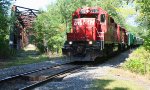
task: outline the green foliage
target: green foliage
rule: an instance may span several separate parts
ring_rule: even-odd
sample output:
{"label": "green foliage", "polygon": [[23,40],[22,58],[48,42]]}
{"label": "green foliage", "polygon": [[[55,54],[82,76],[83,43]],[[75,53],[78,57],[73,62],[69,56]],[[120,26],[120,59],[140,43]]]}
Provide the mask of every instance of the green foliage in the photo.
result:
{"label": "green foliage", "polygon": [[34,24],[34,29],[36,33],[34,38],[36,38],[32,40],[36,40],[34,42],[36,43],[38,47],[41,52],[47,52],[45,51],[49,50],[53,52],[59,49],[60,49],[60,48],[64,42],[64,37],[63,39],[64,33],[64,26],[63,28],[64,25],[60,23],[62,23],[62,19],[59,13],[60,11],[55,7],[49,7],[48,11],[43,13],[37,17],[36,22]]}
{"label": "green foliage", "polygon": [[149,39],[150,35],[150,29],[148,35],[144,37],[144,46],[146,50],[150,52],[150,37]]}
{"label": "green foliage", "polygon": [[142,27],[140,26],[136,26],[126,25],[126,28],[129,28],[127,30],[136,36],[138,36],[142,38],[143,38],[147,35],[147,31]]}
{"label": "green foliage", "polygon": [[[132,71],[143,74],[146,74],[150,72],[150,51],[149,53],[150,49],[150,41],[149,36],[150,38],[150,33],[148,33],[150,30],[150,19],[149,15],[150,11],[150,6],[149,8],[150,1],[148,0],[134,0],[135,4],[136,4],[136,8],[138,15],[137,22],[139,23],[140,27],[140,31],[135,34],[137,34],[141,35],[144,39],[144,47],[140,48],[133,52],[126,63],[125,63],[124,67],[131,70]],[[132,0],[127,0],[130,1]]]}
{"label": "green foliage", "polygon": [[[3,40],[4,41],[7,34],[8,36],[8,29],[7,31],[8,27],[8,19],[6,15],[7,15],[7,12],[4,10],[7,10],[7,7],[5,5],[7,4],[3,4],[7,1],[3,0],[5,1],[0,0],[0,40]],[[2,4],[2,5],[1,6],[1,4]]]}
{"label": "green foliage", "polygon": [[96,2],[93,1],[92,4],[92,6],[99,6],[103,8],[105,10],[114,18],[115,22],[121,25],[121,26],[125,26],[125,21],[124,23],[125,19],[121,13],[122,10],[120,8],[124,5],[122,0],[96,0]]}
{"label": "green foliage", "polygon": [[11,52],[13,51],[9,49],[8,41],[9,37],[9,28],[8,30],[9,24],[8,11],[10,4],[12,0],[0,0],[0,56],[1,58],[5,58],[9,56],[11,56],[9,55],[15,52]]}
{"label": "green foliage", "polygon": [[149,7],[150,1],[148,0],[136,0],[135,3],[136,1],[137,9],[139,13],[137,20],[140,24],[142,26],[148,29],[150,28],[150,5]]}
{"label": "green foliage", "polygon": [[90,6],[90,5],[92,1],[88,0],[85,1],[81,0],[57,0],[57,5],[56,3],[57,6],[55,7],[58,7],[60,11],[60,13],[63,19],[63,23],[66,25],[66,28],[69,32],[70,30],[69,29],[71,28],[71,24],[72,14],[76,9],[84,6]]}
{"label": "green foliage", "polygon": [[150,30],[150,8],[149,4],[150,6],[150,1],[148,0],[135,0],[136,5],[137,7],[136,8],[138,12],[138,15],[137,22],[139,22],[140,26],[141,26],[147,30],[147,36],[144,36],[144,46],[146,50],[150,51],[150,38],[149,40],[150,32],[149,34]]}
{"label": "green foliage", "polygon": [[[71,20],[72,14],[77,8],[82,7],[87,7],[85,6],[93,7],[97,7],[95,6],[101,7],[105,10],[114,18],[116,23],[120,24],[121,26],[125,26],[125,18],[129,15],[133,14],[134,13],[135,13],[133,9],[129,9],[129,8],[125,11],[126,5],[127,7],[126,3],[121,0],[97,0],[93,1],[89,0],[84,1],[82,0],[58,0],[58,3],[57,4],[60,9],[60,10],[65,22],[66,22],[66,27],[68,27],[67,30],[71,25]],[[128,12],[125,12],[127,11],[128,9]],[[127,16],[123,16],[124,15],[125,15]]]}
{"label": "green foliage", "polygon": [[150,53],[147,51],[146,51],[144,47],[140,47],[140,48],[136,50],[132,53],[124,64],[123,67],[137,73],[144,74],[149,74],[150,72]]}
{"label": "green foliage", "polygon": [[132,71],[138,73],[139,72],[143,74],[144,74],[144,68],[142,64],[143,62],[138,59],[129,59],[128,63],[126,63],[126,68],[127,68]]}

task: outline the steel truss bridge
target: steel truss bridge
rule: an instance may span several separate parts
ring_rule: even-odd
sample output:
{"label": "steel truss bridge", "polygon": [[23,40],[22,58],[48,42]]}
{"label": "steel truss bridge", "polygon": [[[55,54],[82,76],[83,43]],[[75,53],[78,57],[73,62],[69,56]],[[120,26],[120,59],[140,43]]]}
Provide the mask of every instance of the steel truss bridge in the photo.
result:
{"label": "steel truss bridge", "polygon": [[10,41],[9,43],[11,48],[18,49],[24,48],[28,43],[29,45],[30,38],[34,33],[32,32],[33,30],[32,26],[35,19],[39,13],[39,10],[32,9],[24,7],[13,5],[12,9],[11,14],[12,19],[10,28]]}

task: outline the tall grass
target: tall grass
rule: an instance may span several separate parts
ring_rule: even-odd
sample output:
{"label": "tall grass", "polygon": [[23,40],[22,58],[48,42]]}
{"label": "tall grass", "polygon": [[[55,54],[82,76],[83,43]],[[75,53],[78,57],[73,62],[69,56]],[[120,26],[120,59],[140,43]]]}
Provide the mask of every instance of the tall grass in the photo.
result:
{"label": "tall grass", "polygon": [[129,57],[123,65],[123,68],[130,70],[133,72],[135,72],[141,74],[150,74],[150,52],[145,50],[144,47],[141,47],[137,49],[130,54]]}

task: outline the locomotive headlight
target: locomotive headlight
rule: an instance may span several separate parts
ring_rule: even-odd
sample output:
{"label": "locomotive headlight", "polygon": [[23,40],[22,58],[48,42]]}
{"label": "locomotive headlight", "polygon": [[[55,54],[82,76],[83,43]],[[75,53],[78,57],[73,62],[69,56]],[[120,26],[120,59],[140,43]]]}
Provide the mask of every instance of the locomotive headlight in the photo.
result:
{"label": "locomotive headlight", "polygon": [[72,43],[72,41],[69,41],[70,46]]}
{"label": "locomotive headlight", "polygon": [[91,41],[89,41],[90,46],[93,42]]}

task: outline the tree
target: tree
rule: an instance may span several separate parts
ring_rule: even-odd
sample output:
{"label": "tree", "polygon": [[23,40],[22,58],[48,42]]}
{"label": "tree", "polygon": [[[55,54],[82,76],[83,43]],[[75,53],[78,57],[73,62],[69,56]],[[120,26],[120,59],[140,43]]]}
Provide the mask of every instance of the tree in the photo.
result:
{"label": "tree", "polygon": [[51,52],[58,51],[61,47],[63,43],[64,40],[62,39],[64,39],[63,36],[65,29],[63,24],[61,24],[62,22],[62,16],[60,16],[59,11],[57,8],[58,7],[52,7],[54,6],[50,7],[49,5],[48,11],[43,13],[38,16],[34,24],[34,29],[36,34],[35,35],[35,42],[40,50],[42,52],[46,52],[50,50]]}
{"label": "tree", "polygon": [[1,41],[5,41],[7,39],[6,36],[7,36],[9,31],[8,30],[8,19],[7,14],[8,16],[8,10],[10,3],[10,1],[8,0],[0,0],[0,39]]}
{"label": "tree", "polygon": [[65,30],[67,29],[69,30],[71,26],[71,22],[72,14],[77,8],[83,6],[81,5],[85,4],[82,0],[78,0],[75,2],[71,0],[58,0],[56,4],[52,5],[49,6],[47,11],[38,16],[34,24],[34,29],[36,33],[35,38],[35,43],[37,43],[38,48],[39,46],[40,51],[44,52],[48,50],[53,51],[51,52],[57,51],[61,49],[65,40],[66,32]]}
{"label": "tree", "polygon": [[141,26],[147,30],[147,36],[144,37],[144,46],[146,49],[146,50],[150,51],[150,40],[149,35],[150,37],[150,5],[149,7],[150,1],[148,0],[135,0],[136,6],[137,4],[136,10],[137,8],[138,16],[137,21],[139,22],[140,26]]}
{"label": "tree", "polygon": [[9,23],[8,12],[11,1],[12,0],[0,0],[0,57],[5,57],[10,56],[7,54],[11,54],[9,52],[9,47],[8,43],[9,39],[9,30],[8,26],[9,28]]}
{"label": "tree", "polygon": [[89,6],[91,3],[90,2],[92,1],[88,0],[84,1],[85,0],[58,0],[56,6],[57,4],[57,6],[60,11],[61,17],[62,15],[63,20],[66,25],[67,31],[69,31],[71,26],[71,22],[72,14],[77,8],[85,6]]}
{"label": "tree", "polygon": [[[125,12],[125,9],[126,3],[124,1],[120,0],[93,0],[95,1],[87,0],[58,0],[57,3],[58,8],[60,8],[61,13],[64,19],[64,22],[66,22],[66,26],[68,31],[69,31],[71,24],[71,19],[72,15],[71,17],[72,14],[77,8],[87,6],[97,6],[101,7],[109,13],[115,20],[115,22],[119,24],[124,27],[126,26],[125,23],[125,19],[126,17],[122,15],[126,15],[123,13],[126,13],[127,16],[133,14],[133,12],[135,13],[134,11],[130,9],[130,13],[128,12]],[[129,11],[129,7],[128,10]]]}

